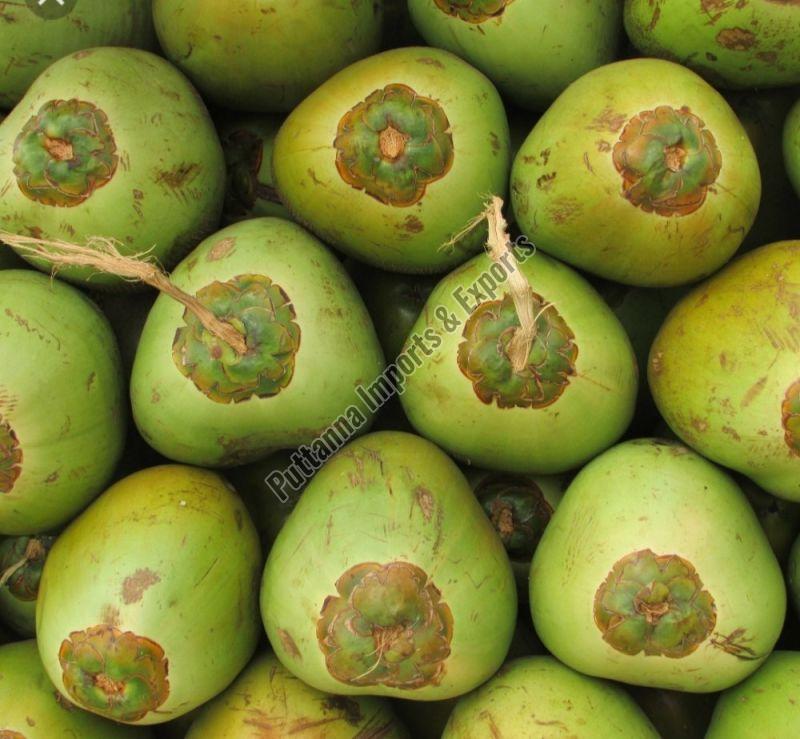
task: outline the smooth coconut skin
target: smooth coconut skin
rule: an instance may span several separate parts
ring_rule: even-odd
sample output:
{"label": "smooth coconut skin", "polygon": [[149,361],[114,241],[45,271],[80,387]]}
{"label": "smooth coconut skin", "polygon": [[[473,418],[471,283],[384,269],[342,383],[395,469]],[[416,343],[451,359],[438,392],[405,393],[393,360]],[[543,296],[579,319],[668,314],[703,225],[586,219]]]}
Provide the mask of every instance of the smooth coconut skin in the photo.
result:
{"label": "smooth coconut skin", "polygon": [[0,621],[12,628],[15,632],[25,637],[35,637],[35,612],[42,567],[55,537],[46,536],[33,536],[11,537],[0,539],[0,578],[7,580],[0,587]]}
{"label": "smooth coconut skin", "polygon": [[227,183],[223,220],[227,223],[258,217],[274,217],[289,218],[289,213],[281,203],[274,186],[272,171],[272,158],[275,138],[282,122],[282,117],[265,115],[258,116],[246,115],[242,116],[229,116],[219,123],[218,127],[227,167]]}
{"label": "smooth coconut skin", "polygon": [[[535,294],[552,305],[574,336],[571,352],[543,364],[556,379],[559,392],[548,405],[499,407],[497,398],[487,403],[476,392],[477,373],[472,378],[463,371],[459,357],[462,345],[476,355],[474,342],[464,337],[477,311],[468,314],[458,301],[457,290],[472,309],[478,300],[466,290],[482,275],[489,272],[493,261],[481,254],[448,275],[437,285],[407,340],[405,350],[410,351],[415,335],[426,336],[426,330],[438,334],[442,343],[436,350],[428,339],[430,358],[418,352],[423,364],[407,377],[401,400],[406,413],[416,430],[461,460],[484,468],[517,473],[556,474],[576,467],[615,442],[627,428],[633,414],[637,390],[637,366],[629,340],[610,308],[585,280],[568,267],[540,253],[528,257],[519,267]],[[523,376],[515,374],[505,353],[499,351],[490,335],[480,349],[492,388],[500,387],[500,379],[522,380]],[[543,341],[534,339],[530,355],[532,363],[542,362]],[[537,325],[541,334],[550,330],[552,310],[543,312]],[[445,314],[460,321],[455,330],[449,330],[441,317]],[[505,281],[497,289],[497,300],[508,293]],[[545,374],[537,370],[530,373],[533,381],[540,381]],[[542,309],[541,301],[536,301],[534,314]],[[552,351],[554,343],[548,336],[547,347]],[[481,306],[492,303],[485,294]],[[520,326],[515,313],[511,325]]]}
{"label": "smooth coconut skin", "polygon": [[[187,79],[161,57],[137,49],[99,48],[78,52],[57,61],[38,77],[19,104],[0,125],[0,215],[4,230],[44,238],[69,239],[82,245],[95,235],[116,239],[124,255],[147,253],[168,268],[218,225],[224,197],[225,169],[222,148],[205,106]],[[97,288],[118,288],[126,283],[121,278],[86,267],[63,267],[59,276]],[[48,126],[49,138],[40,134]],[[49,272],[48,263],[37,264]]]}
{"label": "smooth coconut skin", "polygon": [[543,251],[599,276],[619,282],[646,287],[673,286],[688,283],[714,272],[734,254],[752,225],[758,209],[761,190],[758,163],[746,132],[722,96],[693,72],[670,62],[652,59],[634,59],[603,66],[574,81],[539,120],[517,154],[512,168],[511,191],[514,212],[521,231]]}
{"label": "smooth coconut skin", "polygon": [[789,112],[785,122],[783,143],[784,157],[787,172],[792,183],[799,197],[800,197],[800,99]]}
{"label": "smooth coconut skin", "polygon": [[122,452],[126,428],[121,360],[109,322],[89,299],[73,288],[31,270],[0,270],[0,355],[5,359],[0,366],[0,519],[1,535],[25,535],[47,532],[69,521],[107,485]]}
{"label": "smooth coconut skin", "polygon": [[[712,692],[730,687],[754,672],[769,655],[781,631],[787,604],[781,569],[745,495],[729,476],[679,443],[642,438],[616,446],[587,465],[574,480],[548,526],[533,559],[530,583],[531,612],[538,635],[556,658],[583,673],[638,685],[696,692]],[[631,561],[637,554],[644,565],[638,572],[631,566],[620,570],[618,563]],[[653,567],[652,554],[662,559]]]}
{"label": "smooth coconut skin", "polygon": [[625,29],[633,44],[645,55],[669,59],[690,67],[718,87],[737,88],[765,88],[787,86],[800,83],[800,38],[797,33],[800,22],[800,5],[794,0],[750,0],[744,3],[724,3],[693,0],[663,0],[655,5],[649,0],[626,0],[624,10]]}
{"label": "smooth coconut skin", "polygon": [[[502,664],[514,631],[517,601],[513,575],[505,550],[460,471],[447,456],[430,443],[410,434],[380,431],[353,442],[332,457],[310,483],[277,538],[267,560],[261,587],[261,612],[270,642],[285,668],[316,689],[344,695],[377,695],[424,701],[439,700],[463,694],[485,681]],[[347,623],[355,624],[361,636],[350,631]]]}
{"label": "smooth coconut skin", "polygon": [[659,411],[675,433],[686,443],[711,460],[743,473],[771,494],[800,502],[800,430],[793,404],[800,373],[798,366],[799,347],[797,310],[800,303],[800,241],[788,241],[769,245],[744,255],[684,298],[673,310],[662,327],[652,347],[648,371],[651,389]]}
{"label": "smooth coconut skin", "polygon": [[203,708],[186,735],[186,739],[242,739],[252,735],[255,726],[265,736],[290,736],[311,739],[351,739],[358,736],[391,739],[407,739],[410,735],[396,718],[388,701],[369,697],[343,697],[321,692],[306,685],[285,669],[274,655],[265,654],[258,657],[223,694]]}
{"label": "smooth coconut skin", "polygon": [[446,246],[483,208],[487,194],[505,195],[510,161],[508,124],[500,96],[488,79],[451,53],[425,47],[411,47],[384,52],[349,66],[319,87],[290,114],[276,137],[273,162],[275,182],[281,198],[297,220],[307,225],[323,240],[358,260],[393,271],[411,273],[440,272],[461,262],[481,248],[480,229],[452,246]]}
{"label": "smooth coconut skin", "polygon": [[614,61],[621,32],[622,6],[615,0],[601,0],[589,3],[578,3],[573,0],[540,0],[534,3],[516,0],[495,0],[472,2],[461,0],[410,0],[409,9],[414,23],[428,43],[455,53],[485,73],[511,101],[520,106],[543,111],[573,81],[589,70]]}
{"label": "smooth coconut skin", "polygon": [[706,735],[707,739],[756,739],[760,737],[792,737],[800,734],[800,652],[775,651],[755,674],[738,685],[724,692],[718,700],[709,729]]}
{"label": "smooth coconut skin", "polygon": [[208,99],[225,108],[255,112],[289,111],[331,75],[349,64],[378,50],[382,33],[383,3],[369,0],[296,0],[290,3],[277,0],[192,0],[152,0],[156,32],[167,57],[184,70]]}
{"label": "smooth coconut skin", "polygon": [[[204,466],[233,466],[261,459],[274,450],[309,444],[353,404],[357,404],[364,425],[357,426],[354,414],[347,414],[355,430],[365,430],[371,414],[354,390],[359,383],[371,383],[383,369],[382,354],[370,318],[352,282],[335,256],[301,227],[285,220],[264,218],[246,221],[230,226],[206,240],[172,272],[172,282],[193,295],[215,283],[225,283],[243,275],[255,275],[283,289],[293,308],[293,346],[280,356],[285,347],[278,346],[271,354],[283,363],[282,385],[272,394],[214,398],[213,384],[225,378],[221,369],[188,377],[180,368],[187,359],[175,357],[176,332],[187,327],[183,306],[167,296],[158,297],[143,331],[133,369],[131,390],[134,418],[143,437],[162,454],[173,460]],[[275,320],[243,330],[249,347],[248,362],[256,351],[268,351]],[[220,351],[228,367],[237,367],[235,351],[226,345]],[[239,376],[245,388],[256,376],[243,369]],[[202,333],[208,347],[223,345]],[[204,382],[201,390],[195,379]]]}
{"label": "smooth coconut skin", "polygon": [[[37,635],[40,654],[47,673],[64,698],[88,710],[125,723],[157,724],[179,717],[212,698],[226,688],[253,655],[258,639],[257,585],[261,553],[257,534],[244,504],[222,478],[211,472],[170,464],[141,471],[115,484],[62,533],[50,553],[42,575],[37,613]],[[81,650],[81,632],[89,636]],[[96,626],[103,638],[88,631]]]}
{"label": "smooth coconut skin", "polygon": [[116,739],[151,739],[153,735],[148,728],[123,726],[75,709],[59,700],[58,695],[42,667],[35,641],[31,640],[0,646],[0,736],[6,736],[10,739]]}
{"label": "smooth coconut skin", "polygon": [[25,2],[5,3],[3,8],[4,22],[0,29],[0,109],[11,109],[24,95],[29,86],[48,65],[69,54],[84,49],[100,46],[121,46],[154,49],[156,42],[152,19],[151,0],[80,0],[67,16],[56,19],[43,19],[29,9]]}
{"label": "smooth coconut skin", "polygon": [[458,702],[442,735],[442,739],[471,739],[475,737],[513,737],[517,739],[532,739],[559,734],[574,736],[590,736],[597,739],[615,737],[656,739],[659,735],[643,712],[623,689],[610,683],[582,675],[561,664],[550,656],[523,657],[508,663],[487,683]]}

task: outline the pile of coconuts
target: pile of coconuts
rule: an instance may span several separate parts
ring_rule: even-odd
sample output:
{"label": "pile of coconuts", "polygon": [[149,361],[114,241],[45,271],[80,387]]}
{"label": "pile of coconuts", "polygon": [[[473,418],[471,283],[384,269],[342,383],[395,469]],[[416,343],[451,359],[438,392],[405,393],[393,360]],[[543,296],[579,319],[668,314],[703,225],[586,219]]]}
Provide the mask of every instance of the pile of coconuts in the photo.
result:
{"label": "pile of coconuts", "polygon": [[800,734],[800,3],[787,0],[120,0],[25,0],[0,4],[0,739],[368,739],[629,738],[796,739]]}

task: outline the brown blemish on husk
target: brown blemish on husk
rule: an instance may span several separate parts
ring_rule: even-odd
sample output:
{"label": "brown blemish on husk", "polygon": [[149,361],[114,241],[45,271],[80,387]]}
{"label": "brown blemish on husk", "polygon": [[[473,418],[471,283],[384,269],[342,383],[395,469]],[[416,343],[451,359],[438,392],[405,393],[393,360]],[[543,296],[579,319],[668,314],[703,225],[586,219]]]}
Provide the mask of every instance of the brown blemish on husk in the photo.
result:
{"label": "brown blemish on husk", "polygon": [[407,85],[396,83],[375,91],[345,114],[340,120],[333,145],[336,150],[336,168],[343,181],[384,204],[396,207],[407,207],[421,201],[428,186],[446,176],[452,166],[454,155],[453,140],[448,119],[441,105],[436,101],[421,95]]}
{"label": "brown blemish on husk", "polygon": [[26,739],[25,735],[16,731],[9,730],[3,729],[5,730],[0,730],[0,739]]}
{"label": "brown blemish on husk", "polygon": [[716,41],[722,46],[730,50],[737,51],[746,51],[752,48],[757,42],[757,37],[753,32],[741,28],[735,27],[721,30],[716,37]]}
{"label": "brown blemish on husk", "polygon": [[500,19],[505,11],[506,7],[511,4],[514,0],[435,0],[436,6],[446,14],[472,24],[479,24],[491,19]]}
{"label": "brown blemish on husk", "polygon": [[8,422],[0,416],[0,494],[7,494],[11,492],[22,471],[23,453],[17,435]]}
{"label": "brown blemish on husk", "polygon": [[592,121],[586,128],[590,130],[601,132],[616,133],[621,129],[627,120],[627,116],[623,113],[616,112],[610,108],[606,108],[598,115]]}
{"label": "brown blemish on husk", "polygon": [[631,552],[616,562],[606,579],[597,589],[594,600],[594,620],[604,639],[613,649],[628,655],[663,656],[671,658],[682,658],[692,653],[712,634],[716,621],[716,607],[712,595],[705,589],[698,573],[689,561],[675,554],[658,555],[648,549]]}
{"label": "brown blemish on husk", "polygon": [[418,486],[415,491],[415,499],[423,514],[423,516],[426,522],[430,521],[432,516],[434,506],[433,497],[430,491],[422,486]]}
{"label": "brown blemish on husk", "polygon": [[785,431],[785,441],[794,456],[800,456],[800,378],[789,387],[787,391],[781,407],[782,417],[782,424]]}
{"label": "brown blemish on husk", "polygon": [[710,642],[712,646],[743,661],[752,661],[760,658],[758,654],[748,645],[753,639],[746,636],[746,629],[742,628],[738,628],[726,636],[718,633],[715,633]]}
{"label": "brown blemish on husk", "polygon": [[209,251],[206,260],[211,262],[220,260],[229,255],[234,251],[236,244],[236,237],[229,237],[221,240],[215,244]]}
{"label": "brown blemish on husk", "polygon": [[301,654],[291,634],[286,630],[278,628],[277,633],[285,650],[293,659],[301,660],[302,658]]}
{"label": "brown blemish on husk", "polygon": [[317,626],[317,637],[329,673],[340,682],[356,686],[381,685],[404,689],[414,689],[429,685],[438,685],[443,677],[453,635],[453,617],[449,607],[441,598],[441,593],[421,568],[406,562],[395,561],[383,565],[371,562],[356,565],[347,570],[336,582],[337,595],[328,596],[323,604]]}
{"label": "brown blemish on husk", "polygon": [[422,221],[415,216],[407,216],[402,223],[402,228],[409,233],[421,233],[424,229],[424,225]]}
{"label": "brown blemish on husk", "polygon": [[62,643],[58,653],[64,687],[75,702],[81,707],[116,721],[137,722],[160,707],[169,697],[168,662],[163,649],[154,641],[129,631],[124,632],[103,623],[85,630],[72,632]]}
{"label": "brown blemish on husk", "polygon": [[125,578],[122,587],[122,594],[123,602],[128,605],[141,601],[145,591],[149,588],[161,581],[161,577],[150,569],[140,569],[135,571],[132,575]]}
{"label": "brown blemish on husk", "polygon": [[163,185],[172,190],[179,190],[185,187],[189,184],[200,174],[201,168],[199,164],[195,163],[182,163],[166,171],[160,171],[157,175],[155,180],[157,184]]}

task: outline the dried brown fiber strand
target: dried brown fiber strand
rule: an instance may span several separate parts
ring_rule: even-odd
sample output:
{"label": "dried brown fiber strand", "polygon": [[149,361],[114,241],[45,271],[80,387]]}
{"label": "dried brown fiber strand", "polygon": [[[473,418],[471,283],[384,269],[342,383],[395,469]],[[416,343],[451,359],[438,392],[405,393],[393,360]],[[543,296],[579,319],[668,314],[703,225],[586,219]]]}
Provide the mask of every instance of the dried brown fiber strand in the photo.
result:
{"label": "dried brown fiber strand", "polygon": [[[536,336],[536,324],[540,315],[552,305],[548,302],[538,313],[534,314],[533,292],[526,278],[520,270],[512,247],[507,223],[502,213],[504,202],[499,196],[492,196],[485,205],[484,210],[447,243],[451,245],[478,226],[485,220],[488,225],[488,237],[485,248],[492,260],[501,264],[507,273],[510,292],[520,324],[509,344],[509,356],[514,372],[521,372],[527,365],[531,347]],[[515,268],[508,269],[509,264]]]}
{"label": "dried brown fiber strand", "polygon": [[193,296],[182,290],[169,280],[169,275],[156,264],[140,255],[134,256],[125,256],[119,251],[116,240],[103,237],[92,237],[83,245],[57,240],[43,239],[15,234],[0,230],[0,240],[26,256],[46,260],[52,264],[54,275],[61,267],[70,266],[88,267],[102,273],[115,275],[124,279],[143,283],[155,288],[183,305],[194,314],[207,330],[234,349],[240,355],[246,354],[248,348],[244,336],[230,324],[219,319]]}

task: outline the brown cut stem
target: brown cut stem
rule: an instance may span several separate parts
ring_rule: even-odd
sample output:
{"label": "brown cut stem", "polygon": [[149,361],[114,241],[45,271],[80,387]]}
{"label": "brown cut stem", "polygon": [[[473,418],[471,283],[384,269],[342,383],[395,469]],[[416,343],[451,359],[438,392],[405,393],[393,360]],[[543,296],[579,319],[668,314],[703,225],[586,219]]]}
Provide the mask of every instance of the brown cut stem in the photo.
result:
{"label": "brown cut stem", "polygon": [[169,276],[154,262],[143,259],[144,255],[125,256],[120,252],[114,239],[93,236],[83,245],[57,240],[41,239],[0,231],[0,241],[4,242],[26,256],[46,260],[52,264],[54,274],[61,268],[67,266],[89,267],[103,273],[115,275],[125,279],[146,284],[171,297],[192,312],[209,332],[227,344],[240,355],[244,355],[248,349],[244,336],[232,325],[219,319],[193,296],[180,289],[170,281]]}

